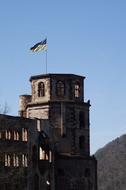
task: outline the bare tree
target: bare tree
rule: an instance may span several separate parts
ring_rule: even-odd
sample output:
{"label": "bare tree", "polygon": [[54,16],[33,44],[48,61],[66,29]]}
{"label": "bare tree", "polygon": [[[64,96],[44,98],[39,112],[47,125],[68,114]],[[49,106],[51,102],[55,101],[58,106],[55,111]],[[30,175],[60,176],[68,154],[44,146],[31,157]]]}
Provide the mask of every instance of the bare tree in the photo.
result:
{"label": "bare tree", "polygon": [[6,101],[4,104],[5,105],[0,105],[0,114],[5,114],[6,115],[9,111],[9,107]]}

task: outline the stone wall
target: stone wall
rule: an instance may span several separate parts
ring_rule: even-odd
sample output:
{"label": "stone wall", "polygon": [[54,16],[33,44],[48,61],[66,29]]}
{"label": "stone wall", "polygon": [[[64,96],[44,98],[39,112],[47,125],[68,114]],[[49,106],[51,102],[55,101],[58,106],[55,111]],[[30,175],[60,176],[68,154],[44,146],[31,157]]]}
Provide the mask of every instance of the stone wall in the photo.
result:
{"label": "stone wall", "polygon": [[18,117],[0,115],[0,166],[1,170],[0,175],[0,187],[2,187],[2,190],[24,190],[22,189],[27,190],[30,185],[29,177],[31,174],[31,179],[33,174],[32,166],[33,168],[32,157],[32,148],[35,144],[37,148],[37,144],[38,134],[37,130],[36,121],[31,120],[29,119]]}
{"label": "stone wall", "polygon": [[55,167],[56,167],[55,171],[56,185],[56,190],[58,190],[60,186],[60,189],[61,190],[71,190],[69,189],[76,190],[96,190],[97,188],[97,182],[96,165],[96,161],[94,157],[76,157],[63,156],[59,158],[58,157],[55,163]]}

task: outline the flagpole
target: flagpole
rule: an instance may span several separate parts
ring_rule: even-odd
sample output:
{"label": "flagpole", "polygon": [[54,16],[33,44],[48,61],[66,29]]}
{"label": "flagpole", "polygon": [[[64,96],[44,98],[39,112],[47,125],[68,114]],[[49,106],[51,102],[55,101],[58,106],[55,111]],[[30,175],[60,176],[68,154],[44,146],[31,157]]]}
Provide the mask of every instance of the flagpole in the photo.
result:
{"label": "flagpole", "polygon": [[47,75],[47,38],[46,39],[36,44],[32,47],[29,49],[33,52],[37,52],[41,50],[45,50],[46,51],[45,54],[45,69],[46,71],[45,71]]}
{"label": "flagpole", "polygon": [[46,49],[46,75],[47,73],[47,47]]}

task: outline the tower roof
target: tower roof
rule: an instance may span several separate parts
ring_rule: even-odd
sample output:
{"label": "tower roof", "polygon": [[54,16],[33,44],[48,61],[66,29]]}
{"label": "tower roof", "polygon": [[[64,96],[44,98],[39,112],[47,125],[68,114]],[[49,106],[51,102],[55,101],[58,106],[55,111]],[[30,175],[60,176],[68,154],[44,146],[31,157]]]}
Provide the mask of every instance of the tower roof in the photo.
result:
{"label": "tower roof", "polygon": [[60,77],[67,78],[80,78],[85,79],[85,77],[83,76],[78,75],[74,74],[70,74],[58,73],[50,73],[46,74],[32,76],[30,78],[30,82],[33,80],[44,78],[56,78]]}

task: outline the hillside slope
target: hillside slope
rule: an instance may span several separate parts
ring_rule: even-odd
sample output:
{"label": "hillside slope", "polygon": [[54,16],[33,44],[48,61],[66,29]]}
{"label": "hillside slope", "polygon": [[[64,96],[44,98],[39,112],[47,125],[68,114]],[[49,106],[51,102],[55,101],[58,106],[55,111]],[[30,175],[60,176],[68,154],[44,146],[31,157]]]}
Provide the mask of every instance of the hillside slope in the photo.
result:
{"label": "hillside slope", "polygon": [[96,152],[95,156],[98,162],[98,190],[126,190],[126,135],[124,135],[119,138],[118,138],[111,142],[101,149],[100,149]]}

